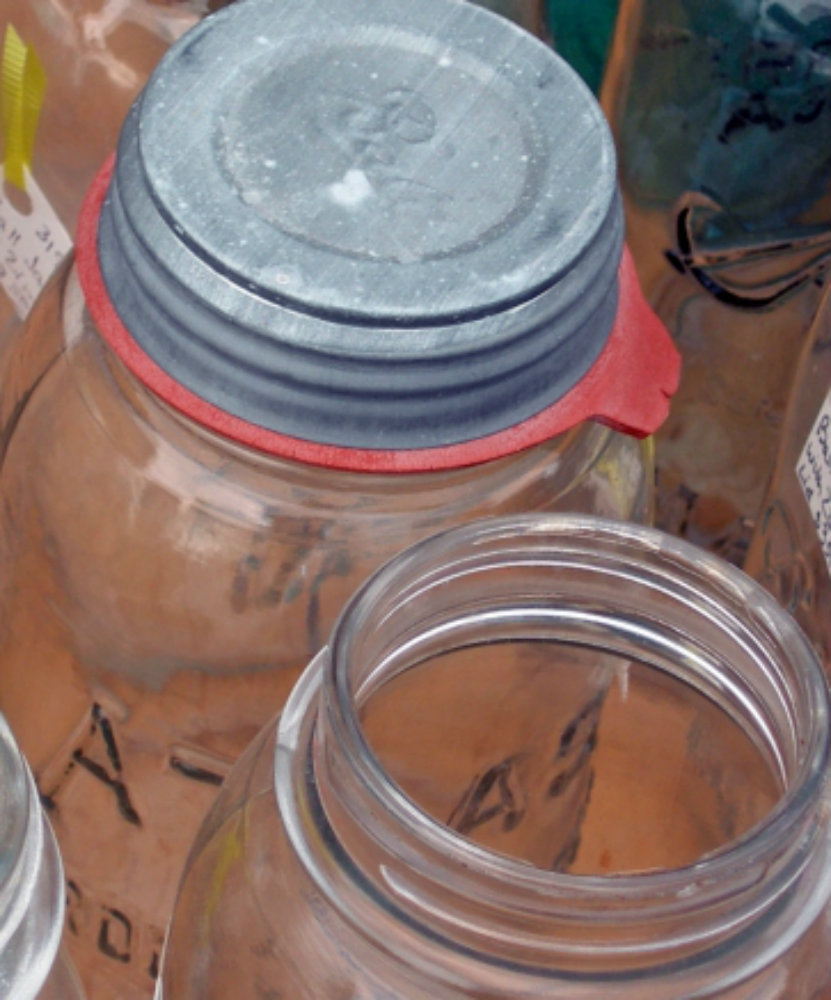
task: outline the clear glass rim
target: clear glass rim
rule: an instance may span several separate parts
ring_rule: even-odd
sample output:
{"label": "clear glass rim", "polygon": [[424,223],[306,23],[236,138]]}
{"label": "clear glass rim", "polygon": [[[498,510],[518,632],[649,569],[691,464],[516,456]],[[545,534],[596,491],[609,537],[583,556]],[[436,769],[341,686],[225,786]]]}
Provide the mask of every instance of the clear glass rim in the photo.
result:
{"label": "clear glass rim", "polygon": [[[724,879],[735,878],[737,872],[755,870],[765,856],[781,854],[809,811],[814,809],[829,769],[829,696],[820,665],[808,641],[782,608],[742,572],[689,544],[652,529],[588,516],[553,514],[491,519],[455,528],[417,544],[388,563],[352,597],[335,627],[322,681],[322,695],[342,752],[372,802],[383,809],[400,829],[412,831],[437,855],[464,865],[475,864],[478,873],[517,890],[548,909],[556,902],[570,909],[580,900],[590,903],[612,893],[621,905],[615,906],[614,919],[619,921],[629,905],[640,920],[647,900],[676,899],[692,883],[709,885],[714,898],[723,894]],[[587,875],[547,871],[479,847],[423,812],[390,780],[364,736],[357,713],[351,669],[351,641],[355,628],[364,627],[388,595],[400,593],[415,574],[470,546],[480,548],[510,537],[514,551],[537,552],[542,544],[572,543],[587,538],[605,550],[624,547],[620,559],[645,553],[669,572],[690,571],[717,594],[745,600],[752,621],[774,629],[780,649],[798,668],[810,726],[800,731],[800,765],[790,777],[783,795],[768,815],[744,834],[691,865],[675,869],[619,874]]]}
{"label": "clear glass rim", "polygon": [[0,781],[2,785],[3,807],[0,819],[0,858],[4,862],[0,872],[0,952],[18,925],[27,904],[25,861],[27,842],[38,838],[39,824],[33,821],[32,810],[33,791],[27,769],[5,718],[0,713]]}
{"label": "clear glass rim", "polygon": [[48,976],[59,947],[63,924],[64,902],[63,872],[55,838],[42,812],[34,780],[4,717],[0,714],[0,783],[3,787],[3,813],[13,814],[12,824],[3,824],[0,854],[8,854],[9,860],[0,880],[0,979],[13,989],[15,1000],[34,1000]]}

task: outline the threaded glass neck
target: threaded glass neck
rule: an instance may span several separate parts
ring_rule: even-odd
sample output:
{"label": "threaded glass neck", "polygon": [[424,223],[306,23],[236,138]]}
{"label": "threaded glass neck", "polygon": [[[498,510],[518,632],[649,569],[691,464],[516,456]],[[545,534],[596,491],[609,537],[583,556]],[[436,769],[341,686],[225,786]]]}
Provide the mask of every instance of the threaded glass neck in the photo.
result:
{"label": "threaded glass neck", "polygon": [[[289,703],[281,726],[277,758],[278,797],[296,847],[317,884],[359,933],[383,943],[394,932],[397,959],[505,997],[568,985],[562,996],[635,995],[640,997],[713,996],[769,966],[801,938],[829,900],[829,704],[822,674],[810,646],[788,616],[746,576],[695,548],[647,529],[578,516],[536,516],[483,522],[430,539],[394,560],[361,590],[343,613],[329,646]],[[657,837],[654,816],[673,814],[663,838]]]}

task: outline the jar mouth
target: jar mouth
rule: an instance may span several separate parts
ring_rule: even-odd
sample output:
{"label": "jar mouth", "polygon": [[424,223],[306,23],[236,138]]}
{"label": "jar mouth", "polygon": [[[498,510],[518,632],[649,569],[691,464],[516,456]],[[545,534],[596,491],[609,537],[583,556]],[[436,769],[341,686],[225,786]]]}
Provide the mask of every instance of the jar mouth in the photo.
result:
{"label": "jar mouth", "polygon": [[[558,962],[579,963],[589,955],[639,955],[635,964],[684,961],[728,937],[742,937],[750,924],[783,903],[824,837],[812,818],[827,789],[829,759],[828,696],[821,669],[807,640],[779,606],[741,572],[683,542],[651,529],[575,515],[530,516],[479,522],[427,540],[391,561],[356,594],[338,621],[320,679],[318,728],[327,731],[345,762],[339,769],[338,805],[330,812],[343,820],[342,808],[358,825],[369,818],[373,843],[391,863],[380,864],[376,892],[409,897],[409,918],[417,908],[409,880],[389,874],[402,859],[449,895],[475,901],[480,914],[521,913],[540,932],[531,934],[537,948],[550,948]],[[364,732],[360,711],[406,661],[392,655],[432,626],[434,642],[453,642],[454,625],[437,601],[423,622],[407,614],[433,590],[450,586],[457,596],[455,614],[464,607],[490,626],[492,637],[522,619],[522,629],[634,660],[653,669],[666,670],[673,657],[683,654],[680,679],[738,714],[781,785],[781,795],[769,811],[734,839],[679,867],[609,874],[552,871],[481,846],[426,812],[390,775]],[[629,622],[615,630],[608,627],[615,608],[604,608],[596,583],[614,578],[618,605],[627,609]],[[520,590],[515,575],[485,593],[484,580],[509,563],[519,575],[536,574],[536,582]],[[642,936],[643,928],[681,921],[681,926],[660,940]],[[534,617],[527,610],[548,587],[553,599]],[[574,927],[592,924],[589,935],[575,939]],[[454,923],[432,915],[452,937]],[[460,934],[469,942],[478,935],[468,927]],[[715,639],[727,636],[727,646],[718,653]],[[824,901],[814,894],[812,918]],[[490,946],[501,936],[490,926]],[[658,612],[650,613],[648,605],[658,599]],[[820,863],[827,869],[827,844]]]}

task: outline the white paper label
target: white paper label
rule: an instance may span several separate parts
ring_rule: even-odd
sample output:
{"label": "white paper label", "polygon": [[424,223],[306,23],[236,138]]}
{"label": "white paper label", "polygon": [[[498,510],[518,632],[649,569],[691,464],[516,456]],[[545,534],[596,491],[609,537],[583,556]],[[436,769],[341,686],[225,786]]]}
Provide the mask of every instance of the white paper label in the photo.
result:
{"label": "white paper label", "polygon": [[796,472],[808,504],[828,566],[831,574],[831,391],[826,397],[804,446],[796,468]]}
{"label": "white paper label", "polygon": [[9,200],[0,183],[0,282],[11,300],[19,317],[25,318],[38,294],[57,266],[72,247],[72,240],[31,174],[26,171],[26,192],[32,205],[29,214],[21,214]]}

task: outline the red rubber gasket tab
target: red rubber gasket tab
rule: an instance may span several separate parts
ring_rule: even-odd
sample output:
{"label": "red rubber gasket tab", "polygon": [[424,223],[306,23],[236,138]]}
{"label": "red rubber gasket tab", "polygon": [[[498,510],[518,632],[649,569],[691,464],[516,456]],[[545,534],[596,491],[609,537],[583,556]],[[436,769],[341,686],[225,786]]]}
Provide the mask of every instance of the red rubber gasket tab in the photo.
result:
{"label": "red rubber gasket tab", "polygon": [[394,473],[435,471],[479,464],[527,449],[590,419],[639,438],[653,433],[667,417],[670,396],[676,391],[680,376],[680,357],[666,329],[644,299],[629,250],[624,248],[619,271],[619,304],[615,322],[605,347],[589,371],[567,394],[547,408],[513,427],[465,442],[435,448],[390,450],[350,448],[302,440],[248,422],[205,401],[169,376],[140,347],[123,324],[110,299],[99,264],[97,246],[98,221],[115,163],[114,155],[107,160],[90,187],[80,215],[75,252],[79,278],[88,308],[103,338],[129,370],[161,399],[194,421],[234,441],[260,451],[307,464],[352,471]]}

